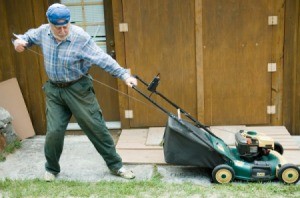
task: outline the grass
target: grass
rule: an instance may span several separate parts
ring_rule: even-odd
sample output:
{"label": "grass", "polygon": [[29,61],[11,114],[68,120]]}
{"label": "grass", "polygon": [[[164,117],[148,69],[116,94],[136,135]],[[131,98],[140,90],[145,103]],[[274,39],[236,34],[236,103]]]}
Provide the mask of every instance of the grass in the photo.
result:
{"label": "grass", "polygon": [[6,156],[9,154],[13,153],[15,150],[20,148],[21,146],[21,142],[18,140],[15,141],[6,146],[3,151],[0,152],[0,162],[2,162],[6,160]]}
{"label": "grass", "polygon": [[238,198],[245,197],[270,197],[274,198],[279,197],[300,197],[300,185],[284,185],[280,183],[237,183],[239,182],[223,185],[214,184],[208,185],[200,185],[189,183],[176,184],[172,183],[167,183],[162,180],[162,176],[156,172],[150,180],[144,181],[140,181],[134,180],[126,182],[112,181],[90,182],[63,181],[59,180],[49,183],[38,179],[32,180],[26,180],[22,181],[18,180],[8,180],[0,181],[0,196],[7,197],[107,197],[111,198],[116,197],[138,197],[142,198],[153,197],[211,197],[240,197]]}

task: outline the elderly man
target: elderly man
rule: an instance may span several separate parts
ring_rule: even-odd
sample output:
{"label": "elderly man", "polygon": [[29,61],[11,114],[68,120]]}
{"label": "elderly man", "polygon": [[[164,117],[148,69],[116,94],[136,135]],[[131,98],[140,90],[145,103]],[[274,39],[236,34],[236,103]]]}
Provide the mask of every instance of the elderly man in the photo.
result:
{"label": "elderly man", "polygon": [[45,167],[46,171],[44,177],[45,181],[53,181],[60,170],[59,160],[63,149],[65,131],[72,114],[75,117],[78,123],[101,156],[102,156],[111,172],[114,174],[127,179],[132,179],[135,177],[132,171],[127,170],[123,167],[121,158],[116,152],[115,146],[112,138],[105,124],[100,107],[94,93],[92,81],[87,72],[93,63],[100,67],[110,74],[123,80],[129,86],[137,85],[137,80],[133,77],[113,59],[101,50],[86,32],[80,27],[70,24],[70,11],[65,5],[59,4],[53,4],[48,8],[46,15],[50,24],[44,24],[35,29],[31,29],[23,35],[18,35],[18,39],[14,41],[15,50],[22,53],[26,48],[36,44],[41,47],[43,52],[45,69],[49,79],[43,87],[46,97],[47,134],[44,149],[46,160]]}

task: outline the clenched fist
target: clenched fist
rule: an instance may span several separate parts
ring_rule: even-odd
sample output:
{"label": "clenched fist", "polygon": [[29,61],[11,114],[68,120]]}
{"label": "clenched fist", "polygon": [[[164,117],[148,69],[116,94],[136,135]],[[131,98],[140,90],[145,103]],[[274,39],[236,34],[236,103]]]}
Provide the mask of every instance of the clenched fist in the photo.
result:
{"label": "clenched fist", "polygon": [[125,83],[130,87],[135,86],[137,86],[137,79],[133,77],[128,77],[130,78],[125,79]]}
{"label": "clenched fist", "polygon": [[25,41],[21,39],[16,39],[13,43],[16,51],[19,52],[23,52],[25,49],[28,43]]}

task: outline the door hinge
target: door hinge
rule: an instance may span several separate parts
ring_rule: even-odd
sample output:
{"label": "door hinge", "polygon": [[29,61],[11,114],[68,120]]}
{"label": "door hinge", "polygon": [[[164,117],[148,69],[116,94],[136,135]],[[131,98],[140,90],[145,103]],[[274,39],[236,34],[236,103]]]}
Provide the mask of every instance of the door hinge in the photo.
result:
{"label": "door hinge", "polygon": [[268,63],[268,72],[276,72],[277,71],[277,67],[276,63]]}
{"label": "door hinge", "polygon": [[125,110],[125,118],[128,119],[132,119],[133,117],[133,110]]}
{"label": "door hinge", "polygon": [[128,23],[119,23],[119,32],[128,32]]}
{"label": "door hinge", "polygon": [[268,25],[278,25],[278,16],[268,16]]}
{"label": "door hinge", "polygon": [[267,106],[267,114],[276,114],[276,106],[274,105],[270,105],[272,106]]}

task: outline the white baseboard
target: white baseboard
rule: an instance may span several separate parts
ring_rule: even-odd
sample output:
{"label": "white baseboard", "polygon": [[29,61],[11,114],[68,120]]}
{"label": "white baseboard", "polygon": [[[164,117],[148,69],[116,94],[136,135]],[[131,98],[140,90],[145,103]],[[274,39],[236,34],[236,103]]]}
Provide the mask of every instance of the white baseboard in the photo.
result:
{"label": "white baseboard", "polygon": [[[106,122],[106,127],[107,125],[108,129],[121,129],[121,122],[119,121],[109,121],[111,122]],[[82,130],[78,124],[79,123],[69,123],[67,127],[67,130]]]}

